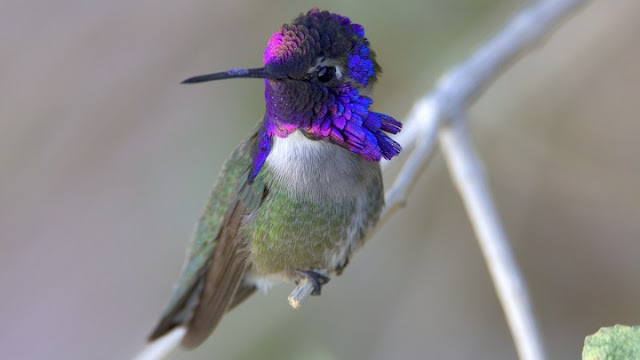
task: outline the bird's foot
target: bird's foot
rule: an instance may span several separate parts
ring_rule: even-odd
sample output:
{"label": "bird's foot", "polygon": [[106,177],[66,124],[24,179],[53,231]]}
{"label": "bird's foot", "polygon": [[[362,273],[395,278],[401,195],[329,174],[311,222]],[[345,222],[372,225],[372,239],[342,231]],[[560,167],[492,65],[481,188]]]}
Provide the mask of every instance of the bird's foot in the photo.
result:
{"label": "bird's foot", "polygon": [[297,270],[298,274],[303,278],[307,279],[311,283],[313,287],[313,291],[311,293],[312,296],[317,296],[321,295],[321,290],[323,285],[329,282],[330,278],[323,274],[310,270],[302,271],[304,270]]}

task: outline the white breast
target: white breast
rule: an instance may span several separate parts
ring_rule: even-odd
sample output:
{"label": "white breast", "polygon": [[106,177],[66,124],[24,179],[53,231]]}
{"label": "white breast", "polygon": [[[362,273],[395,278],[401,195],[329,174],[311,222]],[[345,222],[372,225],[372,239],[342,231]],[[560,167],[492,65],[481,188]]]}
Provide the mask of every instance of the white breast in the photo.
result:
{"label": "white breast", "polygon": [[334,198],[346,194],[351,194],[360,187],[364,169],[370,166],[357,155],[339,146],[324,140],[310,140],[298,130],[284,138],[275,137],[272,149],[266,160],[266,164],[276,177],[277,181],[287,184],[287,189],[294,194],[302,192],[310,196],[322,198]]}

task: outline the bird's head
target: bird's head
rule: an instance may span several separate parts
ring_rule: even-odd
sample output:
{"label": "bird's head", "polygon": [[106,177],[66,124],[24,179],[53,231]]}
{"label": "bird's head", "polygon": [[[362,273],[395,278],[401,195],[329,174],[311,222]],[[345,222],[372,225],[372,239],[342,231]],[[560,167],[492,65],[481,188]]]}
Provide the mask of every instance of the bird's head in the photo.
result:
{"label": "bird's head", "polygon": [[382,158],[390,159],[401,151],[400,145],[387,136],[385,132],[396,134],[401,128],[401,124],[390,116],[369,111],[373,101],[367,95],[374,85],[381,70],[361,25],[353,23],[347,17],[313,8],[282,27],[272,35],[264,52],[262,68],[250,69],[233,69],[226,72],[205,75],[187,79],[186,83],[241,77],[264,78],[266,110],[263,127],[259,135],[252,176],[257,174],[269,153],[274,136],[285,138],[297,129],[310,139],[331,142],[358,154],[368,161],[378,161]]}

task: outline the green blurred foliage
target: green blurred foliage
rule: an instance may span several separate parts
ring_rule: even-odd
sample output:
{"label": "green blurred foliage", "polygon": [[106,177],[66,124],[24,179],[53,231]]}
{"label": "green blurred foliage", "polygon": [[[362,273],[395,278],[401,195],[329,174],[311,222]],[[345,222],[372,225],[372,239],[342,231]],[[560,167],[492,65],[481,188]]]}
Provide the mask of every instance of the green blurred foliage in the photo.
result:
{"label": "green blurred foliage", "polygon": [[602,328],[594,334],[586,337],[582,355],[582,360],[627,360],[640,358],[640,327],[632,327],[620,325]]}

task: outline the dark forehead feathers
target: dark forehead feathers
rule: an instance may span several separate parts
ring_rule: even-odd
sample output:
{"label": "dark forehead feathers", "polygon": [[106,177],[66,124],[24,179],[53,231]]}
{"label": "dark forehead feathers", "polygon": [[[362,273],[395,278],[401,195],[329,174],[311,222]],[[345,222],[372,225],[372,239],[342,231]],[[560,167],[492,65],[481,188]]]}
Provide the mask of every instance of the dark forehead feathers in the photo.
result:
{"label": "dark forehead feathers", "polygon": [[357,42],[365,41],[363,37],[364,33],[360,25],[351,23],[349,18],[312,8],[308,13],[300,15],[289,24],[284,24],[279,31],[273,34],[264,53],[264,64],[269,72],[277,76],[303,76],[309,67],[315,64],[316,59],[320,56],[328,58],[340,58],[353,48]]}

